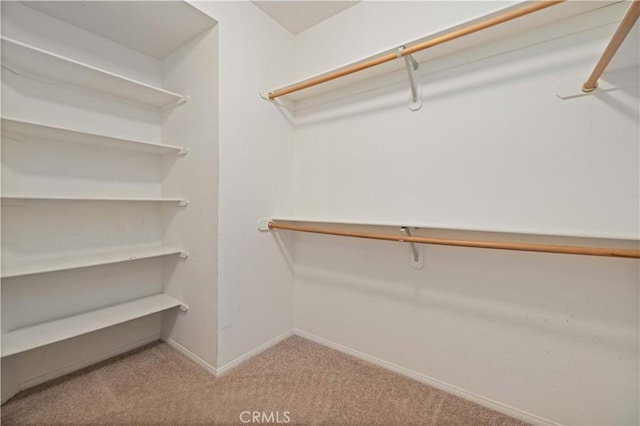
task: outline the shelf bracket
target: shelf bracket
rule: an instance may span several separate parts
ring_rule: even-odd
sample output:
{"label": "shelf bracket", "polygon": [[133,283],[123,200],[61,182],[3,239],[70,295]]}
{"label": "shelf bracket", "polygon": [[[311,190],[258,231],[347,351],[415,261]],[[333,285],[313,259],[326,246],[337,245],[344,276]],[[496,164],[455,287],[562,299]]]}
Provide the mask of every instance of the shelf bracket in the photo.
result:
{"label": "shelf bracket", "polygon": [[175,101],[169,104],[165,105],[160,108],[162,112],[172,109],[185,103],[189,100],[189,97],[190,96],[186,95]]}
{"label": "shelf bracket", "polygon": [[189,305],[185,304],[181,304],[179,307],[179,310],[182,312],[187,312],[189,309]]}
{"label": "shelf bracket", "polygon": [[187,147],[182,147],[178,153],[179,156],[186,156],[189,152],[189,148]]}
{"label": "shelf bracket", "polygon": [[[419,65],[410,53],[409,55],[404,55],[405,66],[407,71],[411,92],[411,100],[409,104],[409,109],[413,111],[418,111],[422,106],[422,87],[419,76],[417,72]],[[403,46],[398,49],[397,54],[398,58],[403,58],[402,51],[405,47]]]}
{"label": "shelf bracket", "polygon": [[291,100],[287,100],[283,98],[270,99],[268,94],[266,95],[265,96],[264,92],[259,92],[259,96],[264,100],[290,111],[295,112],[295,102]]}
{"label": "shelf bracket", "polygon": [[189,204],[189,200],[185,199],[183,199],[179,201],[179,206],[182,207],[187,207]]}
{"label": "shelf bracket", "polygon": [[[410,264],[412,268],[417,269],[422,269],[424,265],[423,247],[422,245],[418,246],[413,242],[408,242],[411,246],[411,251],[412,251],[410,260]],[[399,229],[403,232],[405,232],[408,237],[412,236],[409,227],[402,227]]]}
{"label": "shelf bracket", "polygon": [[258,230],[262,232],[266,232],[270,231],[269,224],[271,221],[271,219],[267,219],[263,218],[258,220],[257,225]]}
{"label": "shelf bracket", "polygon": [[179,254],[180,258],[181,258],[185,259],[189,257],[189,252],[187,251],[181,251]]}

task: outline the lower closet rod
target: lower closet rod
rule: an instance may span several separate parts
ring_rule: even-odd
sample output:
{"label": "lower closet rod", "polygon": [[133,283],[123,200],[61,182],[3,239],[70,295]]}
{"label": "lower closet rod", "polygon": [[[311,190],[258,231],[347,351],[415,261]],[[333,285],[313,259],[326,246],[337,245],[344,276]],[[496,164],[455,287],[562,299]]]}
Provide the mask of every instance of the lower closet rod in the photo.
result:
{"label": "lower closet rod", "polygon": [[278,223],[271,220],[268,225],[270,230],[274,229],[353,237],[402,242],[407,242],[454,246],[508,250],[541,252],[597,256],[631,258],[640,258],[640,250],[609,248],[552,245],[503,242],[480,241],[472,240],[455,240],[416,236],[395,235],[349,231]]}

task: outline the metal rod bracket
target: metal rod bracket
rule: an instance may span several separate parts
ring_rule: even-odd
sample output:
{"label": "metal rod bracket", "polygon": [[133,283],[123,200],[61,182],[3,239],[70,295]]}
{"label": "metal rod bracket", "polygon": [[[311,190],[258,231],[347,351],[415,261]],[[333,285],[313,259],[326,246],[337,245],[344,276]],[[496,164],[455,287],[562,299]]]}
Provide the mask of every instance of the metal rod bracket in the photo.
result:
{"label": "metal rod bracket", "polygon": [[[410,241],[411,248],[412,254],[411,252],[410,264],[412,268],[417,269],[422,269],[424,266],[423,245],[418,246],[413,242]],[[401,227],[400,230],[406,233],[407,237],[412,237],[409,227]]]}
{"label": "metal rod bracket", "polygon": [[[419,65],[410,53],[404,56],[405,65],[409,79],[411,94],[411,100],[409,104],[409,109],[413,111],[418,111],[422,106],[422,88],[420,78],[417,72]],[[402,48],[397,51],[400,56]]]}

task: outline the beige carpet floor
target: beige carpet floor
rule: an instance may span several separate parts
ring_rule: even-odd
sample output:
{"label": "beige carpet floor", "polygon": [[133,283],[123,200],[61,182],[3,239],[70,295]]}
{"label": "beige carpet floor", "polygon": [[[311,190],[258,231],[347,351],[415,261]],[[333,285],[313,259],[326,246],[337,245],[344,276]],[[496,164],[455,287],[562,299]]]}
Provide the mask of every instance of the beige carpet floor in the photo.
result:
{"label": "beige carpet floor", "polygon": [[[165,344],[158,342],[132,352],[23,392],[10,400],[1,409],[2,425],[21,424],[241,424],[242,411],[272,413],[272,424],[290,419],[291,424],[370,425],[524,425],[519,421],[344,354],[298,337],[291,337],[217,379]],[[245,413],[242,420],[250,420],[251,414]]]}

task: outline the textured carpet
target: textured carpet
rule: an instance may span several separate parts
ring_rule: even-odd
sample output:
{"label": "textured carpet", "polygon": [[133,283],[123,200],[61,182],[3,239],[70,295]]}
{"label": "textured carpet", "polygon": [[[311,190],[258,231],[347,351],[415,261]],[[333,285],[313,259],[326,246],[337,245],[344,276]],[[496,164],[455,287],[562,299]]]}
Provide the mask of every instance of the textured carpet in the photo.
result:
{"label": "textured carpet", "polygon": [[250,421],[255,411],[261,423],[321,424],[400,425],[524,425],[519,421],[344,354],[298,337],[291,337],[217,379],[165,344],[158,342],[122,356],[104,362],[21,393],[6,403],[1,410],[2,425],[19,424],[244,424],[241,420]]}

